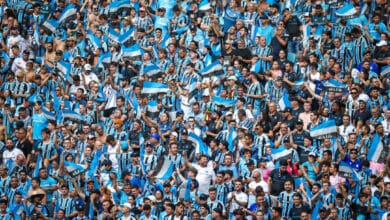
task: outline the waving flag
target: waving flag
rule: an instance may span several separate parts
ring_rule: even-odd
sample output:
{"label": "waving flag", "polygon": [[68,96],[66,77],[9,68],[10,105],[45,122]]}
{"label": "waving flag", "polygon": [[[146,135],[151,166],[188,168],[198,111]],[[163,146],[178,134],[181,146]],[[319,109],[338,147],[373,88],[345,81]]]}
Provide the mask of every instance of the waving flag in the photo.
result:
{"label": "waving flag", "polygon": [[144,67],[144,74],[145,74],[149,77],[153,79],[155,79],[162,75],[163,73],[159,67],[155,64],[149,64]]}
{"label": "waving flag", "polygon": [[65,168],[71,177],[75,177],[87,171],[87,166],[82,164],[78,164],[71,162],[65,161],[64,164]]}
{"label": "waving flag", "polygon": [[380,76],[385,77],[387,77],[389,75],[390,71],[390,65],[389,65],[382,67],[382,71],[380,72]]}
{"label": "waving flag", "polygon": [[278,102],[281,111],[283,111],[287,108],[291,108],[291,105],[288,94],[286,93],[285,92],[279,101],[279,104]]}
{"label": "waving flag", "polygon": [[57,21],[52,19],[49,19],[42,23],[41,27],[47,31],[52,32],[50,33],[55,33],[55,32],[59,25]]}
{"label": "waving flag", "polygon": [[132,38],[136,37],[134,36],[135,32],[135,28],[133,27],[131,27],[128,31],[124,33],[119,36],[119,41],[122,45],[123,44]]}
{"label": "waving flag", "polygon": [[202,138],[195,134],[196,133],[190,132],[188,135],[188,141],[192,142],[195,149],[195,153],[200,154],[207,155],[205,156],[210,156],[211,153],[210,150],[207,145],[203,142]]}
{"label": "waving flag", "polygon": [[146,109],[146,115],[149,117],[153,118],[157,118],[159,116],[160,112],[157,105],[157,100],[149,100],[148,103],[148,105]]}
{"label": "waving flag", "polygon": [[207,0],[202,0],[202,2],[200,2],[199,6],[199,10],[202,11],[206,11],[210,9],[211,9],[210,2]]}
{"label": "waving flag", "polygon": [[293,150],[291,149],[287,149],[283,146],[282,146],[278,148],[271,148],[272,158],[274,161],[287,160],[287,159],[292,157]]}
{"label": "waving flag", "polygon": [[90,42],[95,50],[96,50],[96,49],[101,47],[100,39],[90,30],[88,30],[86,36],[87,40],[88,38]]}
{"label": "waving flag", "polygon": [[73,84],[73,80],[70,76],[71,70],[71,64],[68,62],[62,61],[60,61],[56,64],[55,69],[59,71],[58,74],[63,80],[67,81],[71,84]]}
{"label": "waving flag", "polygon": [[228,137],[228,150],[231,152],[233,152],[235,147],[235,140],[237,136],[236,128],[234,127],[232,127],[229,132]]}
{"label": "waving flag", "polygon": [[380,159],[384,159],[381,156],[385,155],[383,151],[384,151],[384,147],[380,137],[378,133],[375,133],[375,134],[372,140],[369,151],[368,152],[367,159],[374,162],[383,162],[385,161],[380,161]]}
{"label": "waving flag", "polygon": [[216,75],[220,75],[223,74],[223,66],[218,60],[207,66],[201,71],[201,75],[204,77],[208,77]]}
{"label": "waving flag", "polygon": [[197,86],[197,82],[195,81],[193,82],[192,83],[187,85],[186,88],[189,91],[188,96],[188,100],[190,100],[194,97],[195,97],[198,92]]}
{"label": "waving flag", "polygon": [[109,6],[109,13],[112,14],[118,13],[124,9],[130,9],[132,6],[129,0],[122,0],[120,1],[115,1],[110,3]]}
{"label": "waving flag", "polygon": [[332,134],[337,133],[337,128],[336,124],[334,120],[327,120],[322,123],[311,129],[310,130],[310,136],[314,138],[322,138]]}
{"label": "waving flag", "polygon": [[128,102],[133,110],[136,112],[136,118],[139,119],[141,118],[141,110],[139,106],[137,98],[135,94],[133,94],[133,97],[130,97]]}
{"label": "waving flag", "polygon": [[362,177],[347,163],[343,161],[341,161],[339,165],[339,175],[346,178],[351,178],[355,181],[359,181],[362,180]]}
{"label": "waving flag", "polygon": [[44,108],[42,108],[42,113],[46,119],[48,119],[50,121],[56,121],[56,119],[55,114],[49,111],[48,111]]}
{"label": "waving flag", "polygon": [[70,110],[63,110],[62,112],[62,116],[65,122],[66,118],[67,119],[71,121],[78,122],[84,122],[85,120],[84,116],[74,111]]}
{"label": "waving flag", "polygon": [[312,211],[311,216],[311,220],[317,220],[317,219],[319,215],[319,211],[320,209],[323,205],[323,204],[322,200],[318,199],[316,202],[316,203]]}
{"label": "waving flag", "polygon": [[109,28],[108,33],[108,37],[109,39],[118,43],[120,43],[120,33],[116,32],[113,28]]}
{"label": "waving flag", "polygon": [[40,42],[39,40],[40,36],[38,24],[36,24],[34,29],[33,40],[36,44],[39,48],[40,46]]}
{"label": "waving flag", "polygon": [[343,7],[336,10],[336,16],[342,17],[348,19],[353,18],[358,16],[358,14],[353,4],[351,3],[344,5]]}
{"label": "waving flag", "polygon": [[334,79],[329,79],[328,81],[324,83],[324,86],[327,91],[334,92],[343,92],[346,88],[347,90],[346,84],[345,84]]}
{"label": "waving flag", "polygon": [[133,60],[137,59],[141,59],[143,54],[143,51],[137,43],[136,45],[129,47],[122,47],[122,56],[124,57],[128,57],[133,59]]}
{"label": "waving flag", "polygon": [[98,60],[98,63],[100,63],[104,65],[104,66],[108,66],[111,63],[112,59],[111,60],[112,55],[111,52],[106,52],[108,53],[104,53],[100,54],[100,56]]}
{"label": "waving flag", "polygon": [[167,180],[172,177],[175,167],[173,161],[168,159],[163,158],[159,160],[159,161],[156,168],[154,170],[154,174],[153,174],[156,178],[165,181],[163,180]]}
{"label": "waving flag", "polygon": [[192,179],[193,178],[189,177],[187,179],[185,191],[184,196],[184,201],[191,201],[191,190],[190,192]]}
{"label": "waving flag", "polygon": [[77,10],[73,5],[69,4],[64,9],[58,21],[59,25],[62,25],[66,23],[71,20],[76,18]]}
{"label": "waving flag", "polygon": [[141,92],[143,94],[154,94],[163,93],[167,93],[169,90],[168,86],[164,84],[152,82],[144,82],[143,84],[143,88]]}
{"label": "waving flag", "polygon": [[212,101],[214,104],[223,106],[227,108],[234,106],[236,104],[236,100],[234,100],[222,98],[218,96],[214,96],[212,99]]}
{"label": "waving flag", "polygon": [[256,73],[260,73],[260,72],[262,68],[262,60],[259,59],[252,67],[251,70],[252,71]]}
{"label": "waving flag", "polygon": [[42,154],[38,151],[37,159],[36,162],[34,170],[32,177],[38,177],[39,175],[39,171],[43,166],[43,161],[41,155]]}

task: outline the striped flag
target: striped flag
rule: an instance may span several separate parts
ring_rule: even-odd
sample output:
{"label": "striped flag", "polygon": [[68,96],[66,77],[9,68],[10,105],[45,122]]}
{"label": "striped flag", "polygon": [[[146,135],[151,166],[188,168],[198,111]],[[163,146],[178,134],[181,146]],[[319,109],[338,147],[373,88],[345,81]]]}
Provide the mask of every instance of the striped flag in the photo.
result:
{"label": "striped flag", "polygon": [[138,44],[137,44],[130,47],[122,47],[122,56],[125,57],[132,58],[133,60],[137,59],[141,59],[143,54],[143,51]]}
{"label": "striped flag", "polygon": [[342,17],[347,19],[357,17],[358,15],[358,14],[353,4],[351,3],[349,3],[340,8],[336,10],[336,16]]}
{"label": "striped flag", "polygon": [[195,149],[195,153],[200,154],[207,155],[205,156],[210,156],[211,154],[210,150],[207,145],[203,142],[202,138],[195,134],[196,133],[190,132],[188,135],[188,141],[192,142]]}
{"label": "striped flag", "polygon": [[65,7],[58,21],[59,25],[62,25],[66,23],[71,20],[76,18],[77,10],[73,5],[69,4],[69,5]]}
{"label": "striped flag", "polygon": [[381,155],[384,155],[384,147],[380,137],[378,133],[375,133],[371,143],[370,148],[367,155],[367,159],[374,162],[383,162],[385,161],[380,161],[381,157]]}
{"label": "striped flag", "polygon": [[64,121],[67,119],[71,121],[78,122],[84,122],[85,120],[84,116],[74,111],[70,110],[63,110],[62,113],[62,117]]}
{"label": "striped flag", "polygon": [[219,60],[218,60],[207,66],[202,70],[200,74],[204,77],[210,76],[219,75],[223,74],[223,66],[220,62]]}
{"label": "striped flag", "polygon": [[212,101],[214,104],[223,106],[227,108],[234,106],[236,104],[236,100],[228,99],[223,98],[218,96],[214,96],[212,99]]}
{"label": "striped flag", "polygon": [[292,157],[293,150],[291,149],[287,149],[283,146],[282,146],[278,148],[271,148],[272,158],[274,161],[287,160],[287,159]]}
{"label": "striped flag", "polygon": [[190,100],[194,97],[195,97],[198,92],[197,86],[197,82],[195,81],[193,82],[192,83],[187,85],[186,88],[189,91],[188,96],[188,100]]}
{"label": "striped flag", "polygon": [[283,111],[287,108],[291,108],[291,104],[289,99],[289,95],[286,93],[285,92],[279,101],[279,104],[278,102],[281,111]]}
{"label": "striped flag", "polygon": [[338,81],[335,79],[330,79],[326,82],[325,82],[323,86],[325,87],[326,91],[331,92],[342,92],[346,90],[347,89],[346,84],[343,83]]}
{"label": "striped flag", "polygon": [[146,114],[147,116],[152,118],[156,118],[158,117],[160,113],[157,105],[157,100],[149,100],[148,103],[146,110]]}
{"label": "striped flag", "polygon": [[59,25],[57,21],[52,19],[48,19],[50,20],[45,20],[47,21],[43,22],[41,27],[45,29],[47,31],[52,32],[50,33],[55,33],[55,32]]}
{"label": "striped flag", "polygon": [[108,37],[109,39],[118,43],[120,43],[120,33],[116,32],[113,28],[109,28],[108,33]]}
{"label": "striped flag", "polygon": [[108,66],[111,62],[112,58],[111,60],[112,55],[111,52],[106,52],[108,53],[104,53],[100,54],[100,56],[98,60],[98,64],[99,63],[103,64],[103,66]]}
{"label": "striped flag", "polygon": [[38,177],[39,175],[39,171],[43,166],[43,162],[40,152],[38,152],[38,154],[34,170],[32,177]]}
{"label": "striped flag", "polygon": [[133,6],[131,5],[129,0],[122,0],[120,1],[114,1],[109,4],[109,13],[112,14],[118,13],[124,9],[129,9]]}
{"label": "striped flag", "polygon": [[34,30],[33,38],[35,42],[38,47],[40,46],[40,42],[39,40],[40,36],[38,23],[37,25],[36,23]]}
{"label": "striped flag", "polygon": [[192,179],[193,178],[189,177],[188,176],[185,190],[184,197],[184,201],[190,201],[191,199],[191,190],[190,192]]}
{"label": "striped flag", "polygon": [[49,111],[44,108],[42,108],[42,113],[47,120],[52,121],[56,121],[56,117],[54,113]]}
{"label": "striped flag", "polygon": [[334,120],[329,120],[322,122],[322,123],[311,129],[310,130],[310,136],[314,138],[323,138],[332,134],[337,133],[337,128],[336,124]]}
{"label": "striped flag", "polygon": [[100,39],[90,30],[88,30],[86,36],[87,40],[88,38],[90,42],[95,50],[99,48],[101,48],[101,46]]}
{"label": "striped flag", "polygon": [[260,73],[260,72],[262,68],[261,69],[262,60],[259,60],[252,66],[251,71],[252,71],[256,73]]}
{"label": "striped flag", "polygon": [[167,93],[169,90],[168,86],[164,84],[153,82],[149,82],[145,81],[143,84],[143,87],[141,93],[144,94],[154,94],[163,93]]}
{"label": "striped flag", "polygon": [[135,35],[134,37],[135,32],[135,28],[133,27],[131,27],[128,31],[120,35],[119,40],[120,43],[123,44],[129,40],[133,37],[134,39]]}
{"label": "striped flag", "polygon": [[236,128],[234,127],[232,127],[229,132],[228,137],[228,150],[231,152],[233,152],[235,145],[235,140],[237,136]]}
{"label": "striped flag", "polygon": [[71,84],[73,84],[73,80],[70,76],[71,72],[71,68],[72,68],[70,63],[61,60],[56,64],[55,69],[59,71],[58,73],[59,77],[63,79],[64,81],[68,81]]}
{"label": "striped flag", "polygon": [[347,163],[343,161],[341,161],[339,165],[339,175],[346,178],[352,178],[352,180],[357,181],[358,181],[362,180],[362,176],[359,175],[361,174],[358,174],[356,170],[355,170]]}
{"label": "striped flag", "polygon": [[161,158],[158,163],[156,169],[155,167],[154,172],[153,174],[156,178],[165,181],[163,180],[167,180],[172,177],[175,167],[175,166],[172,160]]}
{"label": "striped flag", "polygon": [[390,65],[389,65],[382,67],[382,71],[380,72],[380,76],[385,77],[387,77],[389,75],[390,71]]}
{"label": "striped flag", "polygon": [[145,74],[149,77],[153,79],[155,79],[162,75],[163,75],[163,73],[159,67],[155,64],[149,64],[144,67],[144,74]]}
{"label": "striped flag", "polygon": [[64,161],[64,166],[67,171],[71,177],[75,177],[87,171],[87,166],[82,164],[77,164],[72,162]]}
{"label": "striped flag", "polygon": [[199,10],[202,11],[206,11],[210,9],[211,9],[210,2],[207,0],[202,0],[199,5]]}

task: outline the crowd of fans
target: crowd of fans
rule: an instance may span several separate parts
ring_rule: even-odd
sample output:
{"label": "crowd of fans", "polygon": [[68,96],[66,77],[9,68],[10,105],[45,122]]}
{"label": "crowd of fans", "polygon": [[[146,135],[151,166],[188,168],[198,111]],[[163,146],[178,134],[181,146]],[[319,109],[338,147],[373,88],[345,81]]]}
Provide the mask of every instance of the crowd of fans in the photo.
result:
{"label": "crowd of fans", "polygon": [[348,0],[341,1],[315,0],[224,0],[220,1],[118,0],[0,0],[0,158],[0,219],[66,219],[71,220],[94,219],[148,220],[215,219],[314,219],[346,220],[353,219],[390,219],[390,164],[389,160],[390,132],[390,99],[389,2],[384,0]]}

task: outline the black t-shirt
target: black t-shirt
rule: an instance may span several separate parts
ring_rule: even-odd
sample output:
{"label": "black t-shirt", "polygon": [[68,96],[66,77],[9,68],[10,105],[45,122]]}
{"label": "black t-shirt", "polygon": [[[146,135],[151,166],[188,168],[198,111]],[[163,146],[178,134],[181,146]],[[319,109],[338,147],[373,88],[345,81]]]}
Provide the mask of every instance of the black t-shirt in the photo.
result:
{"label": "black t-shirt", "polygon": [[294,182],[292,176],[287,172],[283,173],[285,174],[280,173],[280,170],[278,169],[274,169],[271,173],[269,177],[271,178],[272,182],[272,184],[270,194],[274,196],[279,196],[279,195],[284,189],[284,183],[286,180],[290,180],[293,182]]}
{"label": "black t-shirt", "polygon": [[294,37],[298,37],[300,36],[300,32],[299,28],[301,24],[300,20],[295,16],[291,16],[289,20],[286,23],[286,30],[289,36],[289,39],[292,39]]}
{"label": "black t-shirt", "polygon": [[16,145],[16,147],[22,151],[25,156],[26,156],[31,153],[33,146],[28,140],[25,140],[25,141],[21,143],[19,141]]}
{"label": "black t-shirt", "polygon": [[290,218],[293,220],[299,220],[300,218],[301,211],[302,212],[304,211],[309,212],[312,210],[311,209],[308,204],[302,204],[302,206],[298,208],[298,207],[293,206],[290,210]]}
{"label": "black t-shirt", "polygon": [[[286,50],[287,48],[287,44],[286,46],[282,46],[276,37],[273,37],[271,41],[272,52],[273,60],[279,60],[279,52],[282,50]],[[287,37],[283,36],[282,38],[287,41]]]}
{"label": "black t-shirt", "polygon": [[357,120],[361,120],[365,123],[371,116],[370,112],[366,110],[362,112],[358,111],[355,111],[354,116],[353,114],[353,119],[359,121]]}

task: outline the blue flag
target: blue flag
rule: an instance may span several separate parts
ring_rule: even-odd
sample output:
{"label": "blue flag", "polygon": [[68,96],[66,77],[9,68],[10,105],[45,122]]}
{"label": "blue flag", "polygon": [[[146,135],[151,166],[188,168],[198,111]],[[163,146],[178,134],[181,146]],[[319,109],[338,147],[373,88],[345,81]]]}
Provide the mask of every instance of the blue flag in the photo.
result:
{"label": "blue flag", "polygon": [[172,177],[175,167],[174,162],[168,159],[161,159],[158,164],[154,171],[154,175],[156,178],[164,181],[167,180]]}
{"label": "blue flag", "polygon": [[72,162],[64,161],[64,164],[65,168],[71,177],[75,177],[87,171],[87,166],[82,164],[77,164]]}
{"label": "blue flag", "polygon": [[219,60],[218,60],[207,66],[200,72],[203,77],[208,77],[216,75],[220,75],[223,74],[223,66],[220,62]]}
{"label": "blue flag", "polygon": [[210,150],[207,145],[203,142],[202,138],[195,134],[196,133],[190,132],[188,135],[188,141],[192,142],[195,147],[195,153],[197,154],[201,154],[205,155],[209,157],[211,153]]}
{"label": "blue flag", "polygon": [[163,93],[167,93],[169,90],[168,86],[165,84],[160,83],[150,82],[145,81],[143,84],[143,87],[141,91],[141,94],[154,94]]}
{"label": "blue flag", "polygon": [[375,133],[373,138],[367,155],[367,159],[371,161],[378,162],[380,162],[379,161],[381,157],[384,153],[384,147],[380,137],[378,133]]}
{"label": "blue flag", "polygon": [[228,99],[222,98],[218,96],[214,96],[212,99],[212,101],[214,104],[223,106],[227,108],[234,106],[236,104],[236,100],[232,99]]}
{"label": "blue flag", "polygon": [[286,93],[285,92],[279,101],[279,104],[278,102],[281,111],[283,111],[287,108],[291,108],[291,104],[289,99],[289,95]]}
{"label": "blue flag", "polygon": [[157,105],[157,100],[150,100],[149,99],[148,104],[146,111],[146,114],[147,116],[152,118],[153,119],[158,117],[160,113],[160,112]]}
{"label": "blue flag", "polygon": [[337,128],[336,124],[334,120],[329,120],[325,121],[315,127],[311,129],[310,130],[310,136],[313,137],[318,138],[330,135],[336,133],[337,133]]}

